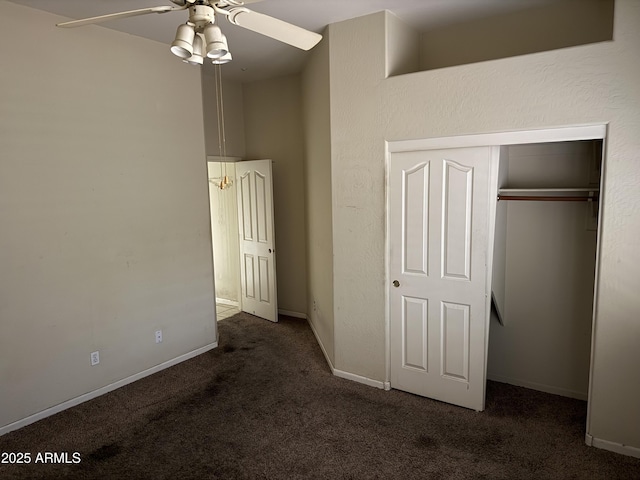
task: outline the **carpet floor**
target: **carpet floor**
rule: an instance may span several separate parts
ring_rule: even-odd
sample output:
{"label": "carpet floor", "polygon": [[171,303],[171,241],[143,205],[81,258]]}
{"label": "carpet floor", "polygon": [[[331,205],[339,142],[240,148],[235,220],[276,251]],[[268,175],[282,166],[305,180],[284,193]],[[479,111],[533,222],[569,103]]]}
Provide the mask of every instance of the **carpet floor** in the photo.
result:
{"label": "carpet floor", "polygon": [[[281,316],[277,325],[242,313],[219,322],[220,344],[218,348],[100,397],[0,437],[0,452],[30,452],[31,464],[0,464],[0,479],[424,479],[640,479],[640,460],[585,446],[586,402],[493,382],[488,382],[486,411],[480,413],[394,390],[387,392],[333,376],[306,321]],[[37,455],[47,453],[68,454],[68,463],[35,463]]]}

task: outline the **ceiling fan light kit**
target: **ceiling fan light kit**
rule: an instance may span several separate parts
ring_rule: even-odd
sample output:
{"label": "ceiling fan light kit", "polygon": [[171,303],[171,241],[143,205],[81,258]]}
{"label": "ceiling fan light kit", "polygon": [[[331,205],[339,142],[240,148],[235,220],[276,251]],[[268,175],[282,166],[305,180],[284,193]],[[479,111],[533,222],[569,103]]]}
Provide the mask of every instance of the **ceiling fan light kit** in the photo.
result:
{"label": "ceiling fan light kit", "polygon": [[202,65],[204,61],[203,54],[204,49],[203,44],[204,43],[202,37],[197,33],[194,38],[193,47],[193,53],[189,58],[185,58],[183,61],[192,65]]}
{"label": "ceiling fan light kit", "polygon": [[229,62],[232,60],[232,56],[231,52],[226,52],[228,53],[219,58],[215,59],[211,62],[215,65],[221,65]]}
{"label": "ceiling fan light kit", "polygon": [[204,35],[206,46],[206,53],[208,58],[215,59],[222,57],[230,51],[225,37],[218,26],[213,24],[208,24],[204,29]]}
{"label": "ceiling fan light kit", "polygon": [[192,56],[194,49],[193,45],[195,36],[195,32],[192,25],[183,24],[178,26],[175,39],[170,48],[171,52],[175,55],[181,58],[186,59]]}
{"label": "ceiling fan light kit", "polygon": [[311,49],[322,39],[321,35],[272,17],[252,11],[243,6],[245,2],[238,0],[171,0],[176,6],[163,6],[139,9],[60,23],[56,26],[67,28],[99,23],[111,20],[155,13],[165,13],[189,9],[189,20],[184,24],[178,26],[175,39],[170,48],[171,52],[182,59],[185,63],[202,66],[205,54],[215,65],[221,65],[232,60],[226,37],[215,23],[217,17],[226,16],[230,23],[305,50]]}
{"label": "ceiling fan light kit", "polygon": [[217,41],[207,45],[207,57],[213,60],[220,58],[226,55],[229,51],[228,42],[227,44],[226,36],[222,35],[221,41]]}

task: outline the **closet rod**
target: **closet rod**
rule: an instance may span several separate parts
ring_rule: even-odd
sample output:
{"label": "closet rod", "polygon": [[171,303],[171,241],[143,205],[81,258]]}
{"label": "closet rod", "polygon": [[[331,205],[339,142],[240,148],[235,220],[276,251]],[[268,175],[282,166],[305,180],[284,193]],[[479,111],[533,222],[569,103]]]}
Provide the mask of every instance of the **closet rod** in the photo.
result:
{"label": "closet rod", "polygon": [[531,196],[509,195],[498,195],[497,200],[510,201],[514,200],[523,201],[598,201],[598,197],[574,196]]}

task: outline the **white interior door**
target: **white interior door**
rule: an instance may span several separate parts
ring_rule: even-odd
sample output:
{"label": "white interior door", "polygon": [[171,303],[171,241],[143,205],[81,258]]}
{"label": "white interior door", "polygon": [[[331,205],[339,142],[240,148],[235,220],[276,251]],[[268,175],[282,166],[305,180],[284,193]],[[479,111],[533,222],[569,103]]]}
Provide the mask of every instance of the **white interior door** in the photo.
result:
{"label": "white interior door", "polygon": [[238,202],[238,216],[240,247],[241,306],[243,311],[274,322],[278,320],[277,307],[273,199],[272,178],[272,160],[256,160],[236,163],[236,179]]}
{"label": "white interior door", "polygon": [[490,231],[492,209],[489,203],[491,159],[495,151],[492,147],[446,149],[392,153],[390,157],[389,202],[390,279],[389,294],[390,322],[390,381],[391,387],[476,410],[484,410],[488,324],[491,260],[488,247],[491,238]]}

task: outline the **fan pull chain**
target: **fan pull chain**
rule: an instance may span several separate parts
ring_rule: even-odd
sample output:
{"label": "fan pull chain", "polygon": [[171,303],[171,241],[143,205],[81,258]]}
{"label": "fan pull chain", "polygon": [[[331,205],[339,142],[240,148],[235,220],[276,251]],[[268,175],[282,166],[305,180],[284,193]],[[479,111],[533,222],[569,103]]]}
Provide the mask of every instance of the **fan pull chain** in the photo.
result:
{"label": "fan pull chain", "polygon": [[221,71],[221,65],[217,63],[214,67],[216,86],[216,95],[218,115],[219,152],[224,164],[224,175],[221,174],[222,178],[220,184],[220,188],[223,189],[230,185],[226,170],[226,162],[223,161],[226,157],[226,136],[224,116],[224,110],[223,89]]}

